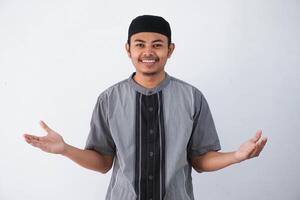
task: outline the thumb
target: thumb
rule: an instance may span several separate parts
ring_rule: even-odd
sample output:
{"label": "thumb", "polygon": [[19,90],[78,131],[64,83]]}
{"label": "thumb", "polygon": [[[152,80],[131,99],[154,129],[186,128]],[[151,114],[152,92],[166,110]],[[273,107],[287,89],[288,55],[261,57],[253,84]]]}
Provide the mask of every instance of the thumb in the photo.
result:
{"label": "thumb", "polygon": [[40,125],[48,134],[51,130],[52,132],[52,129],[48,127],[48,126],[45,122],[41,120],[40,123]]}

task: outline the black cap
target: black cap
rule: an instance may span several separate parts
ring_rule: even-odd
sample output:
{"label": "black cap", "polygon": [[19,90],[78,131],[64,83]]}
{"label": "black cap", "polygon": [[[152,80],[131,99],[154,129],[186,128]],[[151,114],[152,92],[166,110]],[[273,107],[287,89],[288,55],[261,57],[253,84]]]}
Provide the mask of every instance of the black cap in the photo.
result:
{"label": "black cap", "polygon": [[130,41],[130,37],[134,34],[141,32],[153,32],[162,34],[168,37],[168,42],[170,45],[171,41],[171,29],[169,23],[163,18],[159,16],[149,15],[141,15],[143,16],[139,16],[132,20],[128,30],[128,44]]}

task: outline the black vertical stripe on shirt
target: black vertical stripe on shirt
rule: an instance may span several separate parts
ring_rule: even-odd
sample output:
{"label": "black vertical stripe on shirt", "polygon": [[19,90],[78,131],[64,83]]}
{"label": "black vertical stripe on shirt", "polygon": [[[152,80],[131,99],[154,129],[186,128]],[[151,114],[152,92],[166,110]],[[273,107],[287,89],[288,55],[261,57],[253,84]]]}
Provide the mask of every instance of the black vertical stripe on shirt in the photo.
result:
{"label": "black vertical stripe on shirt", "polygon": [[148,174],[148,160],[147,151],[148,147],[147,134],[147,130],[149,122],[149,117],[150,117],[148,112],[149,104],[147,96],[143,95],[142,94],[141,105],[141,125],[140,123],[141,129],[141,135],[140,135],[142,143],[141,144],[141,170],[140,168],[141,172],[140,187],[141,188],[140,193],[140,199],[142,200],[146,200],[147,198],[147,194]]}
{"label": "black vertical stripe on shirt", "polygon": [[165,192],[164,183],[165,183],[164,158],[164,129],[163,122],[162,97],[161,99],[162,92],[159,96],[158,93],[151,95],[143,95],[137,92],[136,97],[136,152],[135,175],[135,188],[138,200],[146,200],[150,199],[157,200],[162,200]]}

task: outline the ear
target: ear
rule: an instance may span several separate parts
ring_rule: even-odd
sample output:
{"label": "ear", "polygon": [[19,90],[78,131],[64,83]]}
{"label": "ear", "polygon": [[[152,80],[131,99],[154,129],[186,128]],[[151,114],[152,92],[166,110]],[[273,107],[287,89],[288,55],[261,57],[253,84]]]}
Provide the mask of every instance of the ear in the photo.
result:
{"label": "ear", "polygon": [[127,41],[125,44],[125,47],[128,57],[131,58],[130,46]]}
{"label": "ear", "polygon": [[175,44],[173,43],[172,42],[169,46],[168,53],[168,58],[170,58],[175,48]]}

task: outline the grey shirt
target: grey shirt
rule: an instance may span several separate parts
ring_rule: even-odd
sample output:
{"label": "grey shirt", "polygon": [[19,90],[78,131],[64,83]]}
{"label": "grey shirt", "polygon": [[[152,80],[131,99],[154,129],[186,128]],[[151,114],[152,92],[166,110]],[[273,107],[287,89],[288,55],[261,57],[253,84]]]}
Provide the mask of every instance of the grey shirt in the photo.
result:
{"label": "grey shirt", "polygon": [[157,87],[150,89],[143,88],[133,80],[134,72],[129,78],[112,86],[99,95],[91,120],[91,127],[85,148],[97,151],[102,154],[115,156],[111,180],[107,191],[106,200],[194,200],[191,172],[191,165],[190,161],[192,157],[202,155],[209,151],[220,151],[220,144],[212,116],[206,99],[198,89],[187,83],[166,74],[165,78]]}

